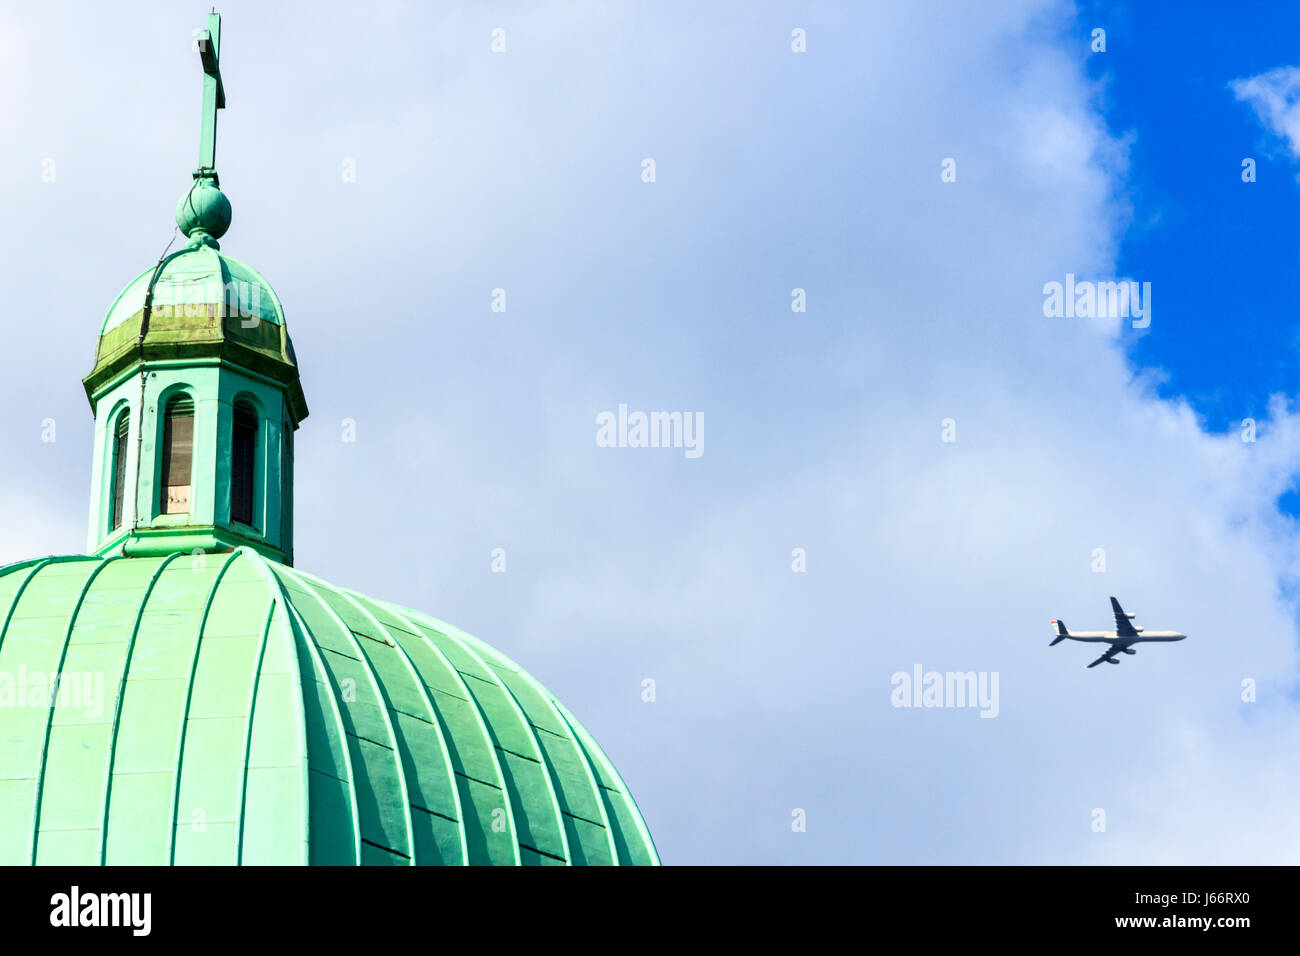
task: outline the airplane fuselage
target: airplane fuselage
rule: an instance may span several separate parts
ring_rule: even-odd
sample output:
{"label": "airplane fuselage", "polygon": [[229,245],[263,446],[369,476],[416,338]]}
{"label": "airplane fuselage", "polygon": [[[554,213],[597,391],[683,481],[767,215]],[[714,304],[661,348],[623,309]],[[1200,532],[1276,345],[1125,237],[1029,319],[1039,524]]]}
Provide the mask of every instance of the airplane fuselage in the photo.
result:
{"label": "airplane fuselage", "polygon": [[1096,642],[1113,643],[1120,642],[1135,643],[1149,641],[1176,641],[1185,639],[1187,635],[1172,631],[1152,631],[1142,630],[1135,636],[1120,636],[1116,631],[1070,631],[1064,636],[1068,639],[1089,642]]}

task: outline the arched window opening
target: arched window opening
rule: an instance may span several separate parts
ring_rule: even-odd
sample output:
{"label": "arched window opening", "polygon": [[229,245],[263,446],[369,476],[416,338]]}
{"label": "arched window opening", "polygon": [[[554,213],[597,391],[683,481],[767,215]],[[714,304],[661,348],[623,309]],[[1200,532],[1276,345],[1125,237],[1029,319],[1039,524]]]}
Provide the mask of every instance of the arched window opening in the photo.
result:
{"label": "arched window opening", "polygon": [[254,511],[257,437],[258,433],[258,417],[256,412],[248,403],[240,402],[235,404],[232,441],[231,514],[233,520],[254,527]]}
{"label": "arched window opening", "polygon": [[190,509],[194,431],[194,407],[192,399],[185,395],[177,395],[167,403],[164,424],[162,464],[162,514],[187,514]]}
{"label": "arched window opening", "polygon": [[112,492],[110,522],[110,530],[114,531],[121,527],[124,521],[124,510],[130,415],[128,409],[122,411],[116,421],[112,437]]}

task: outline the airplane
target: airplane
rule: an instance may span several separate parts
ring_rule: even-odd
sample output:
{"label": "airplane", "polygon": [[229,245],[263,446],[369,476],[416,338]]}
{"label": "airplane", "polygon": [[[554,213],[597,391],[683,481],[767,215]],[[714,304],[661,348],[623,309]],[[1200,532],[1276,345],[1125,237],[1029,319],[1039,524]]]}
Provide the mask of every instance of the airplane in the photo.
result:
{"label": "airplane", "polygon": [[1113,595],[1110,599],[1116,622],[1116,631],[1091,631],[1069,632],[1062,621],[1056,620],[1049,622],[1055,627],[1057,637],[1048,645],[1053,646],[1067,639],[1089,642],[1109,643],[1109,648],[1105,653],[1086,667],[1091,668],[1103,662],[1119,664],[1115,656],[1121,653],[1132,655],[1137,653],[1130,645],[1140,642],[1170,642],[1183,640],[1187,635],[1173,631],[1146,631],[1141,627],[1135,627],[1131,622],[1135,615],[1126,613]]}

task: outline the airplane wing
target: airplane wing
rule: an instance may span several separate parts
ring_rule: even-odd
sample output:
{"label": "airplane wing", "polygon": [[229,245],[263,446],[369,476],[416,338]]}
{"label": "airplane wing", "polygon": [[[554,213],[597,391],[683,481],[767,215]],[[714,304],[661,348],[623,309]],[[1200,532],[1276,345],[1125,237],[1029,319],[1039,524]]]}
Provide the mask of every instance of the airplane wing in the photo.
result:
{"label": "airplane wing", "polygon": [[1123,645],[1117,642],[1110,645],[1105,653],[1086,667],[1090,668],[1094,667],[1103,662],[1111,661],[1115,656],[1121,652]]}
{"label": "airplane wing", "polygon": [[1110,599],[1115,617],[1116,625],[1116,633],[1117,637],[1137,637],[1138,633],[1135,629],[1131,622],[1130,616],[1125,613],[1116,598],[1112,596]]}

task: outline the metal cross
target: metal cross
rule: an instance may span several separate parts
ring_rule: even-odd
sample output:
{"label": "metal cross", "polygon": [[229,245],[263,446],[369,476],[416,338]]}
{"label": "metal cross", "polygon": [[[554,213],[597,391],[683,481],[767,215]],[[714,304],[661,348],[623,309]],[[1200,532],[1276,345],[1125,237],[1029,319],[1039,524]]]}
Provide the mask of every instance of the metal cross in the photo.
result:
{"label": "metal cross", "polygon": [[219,67],[220,28],[221,20],[220,14],[213,12],[207,16],[207,28],[196,32],[196,43],[204,71],[204,87],[199,171],[215,174],[215,158],[217,119],[217,110],[225,108],[225,94]]}

